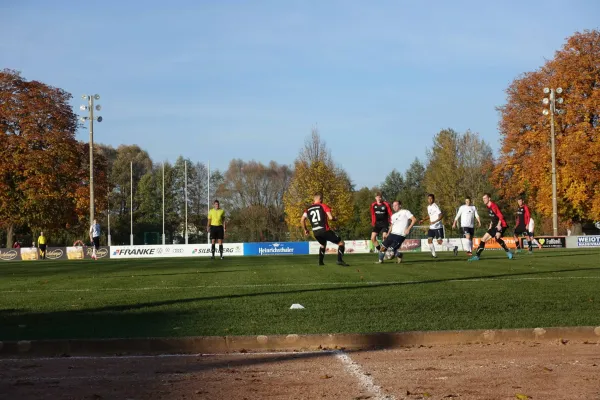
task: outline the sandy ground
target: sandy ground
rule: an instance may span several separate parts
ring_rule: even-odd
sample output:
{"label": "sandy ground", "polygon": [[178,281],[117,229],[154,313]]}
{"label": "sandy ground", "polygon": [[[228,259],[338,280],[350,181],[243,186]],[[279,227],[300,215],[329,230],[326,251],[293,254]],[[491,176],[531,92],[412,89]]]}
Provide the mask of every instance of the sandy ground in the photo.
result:
{"label": "sandy ground", "polygon": [[363,352],[273,353],[250,354],[83,357],[0,359],[0,399],[136,399],[406,399],[573,399],[600,400],[600,344],[557,342],[544,344],[520,343],[485,345],[439,346]]}

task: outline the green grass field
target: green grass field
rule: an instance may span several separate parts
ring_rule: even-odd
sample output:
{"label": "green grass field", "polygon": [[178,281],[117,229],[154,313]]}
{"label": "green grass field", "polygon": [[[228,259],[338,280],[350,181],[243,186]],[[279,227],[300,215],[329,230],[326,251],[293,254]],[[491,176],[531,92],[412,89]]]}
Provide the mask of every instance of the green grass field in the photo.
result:
{"label": "green grass field", "polygon": [[[388,263],[376,266],[376,255],[347,255],[346,260],[351,267],[337,267],[334,255],[327,255],[325,268],[316,266],[317,256],[248,257],[221,260],[195,259],[72,261],[17,262],[0,264],[0,340],[221,335],[406,331],[600,325],[600,250],[544,250],[531,255],[520,255],[511,261],[500,251],[487,251],[478,263],[467,263],[465,253],[456,257],[449,253],[440,253],[436,261],[427,253],[407,253],[403,264]],[[292,303],[301,303],[305,310],[289,310]]]}

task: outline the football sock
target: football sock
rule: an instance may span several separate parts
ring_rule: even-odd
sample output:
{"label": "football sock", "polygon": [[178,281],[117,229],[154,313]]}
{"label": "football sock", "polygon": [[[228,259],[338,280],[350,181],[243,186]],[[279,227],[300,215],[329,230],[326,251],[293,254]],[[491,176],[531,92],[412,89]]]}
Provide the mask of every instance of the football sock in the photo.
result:
{"label": "football sock", "polygon": [[375,247],[377,251],[380,251],[381,247],[381,245],[378,245]]}
{"label": "football sock", "polygon": [[211,246],[211,253],[214,258],[215,252],[215,245],[214,242]]}
{"label": "football sock", "polygon": [[383,251],[379,251],[379,253],[378,257],[380,261],[383,261],[384,260],[385,252]]}
{"label": "football sock", "polygon": [[470,252],[472,252],[473,245],[473,241],[469,239],[467,241],[468,247],[467,251]]}
{"label": "football sock", "polygon": [[476,251],[476,255],[479,257],[484,250],[485,248],[485,242],[481,241],[479,245],[479,246]]}
{"label": "football sock", "polygon": [[520,244],[520,240],[516,237],[515,236],[516,248],[518,250],[522,249],[521,248]]}
{"label": "football sock", "polygon": [[338,247],[338,261],[343,261],[343,257],[345,250],[345,245],[342,245]]}
{"label": "football sock", "polygon": [[219,251],[221,258],[223,255],[223,245],[221,244],[219,244]]}
{"label": "football sock", "polygon": [[495,240],[502,246],[502,248],[507,252],[509,252],[509,250],[506,244],[502,238],[499,238]]}
{"label": "football sock", "polygon": [[434,256],[436,256],[435,248],[433,243],[432,243],[428,245],[430,246],[429,247],[431,251],[431,254]]}
{"label": "football sock", "polygon": [[319,249],[319,263],[323,263],[325,252],[325,248],[321,247]]}

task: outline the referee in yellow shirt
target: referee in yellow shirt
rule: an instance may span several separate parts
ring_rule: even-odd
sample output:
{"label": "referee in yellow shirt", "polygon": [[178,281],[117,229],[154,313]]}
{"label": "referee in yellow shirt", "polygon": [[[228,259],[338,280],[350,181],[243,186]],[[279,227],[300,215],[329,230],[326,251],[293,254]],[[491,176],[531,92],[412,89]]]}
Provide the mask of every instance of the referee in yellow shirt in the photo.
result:
{"label": "referee in yellow shirt", "polygon": [[220,258],[223,259],[223,244],[224,234],[226,229],[225,222],[224,210],[220,208],[220,204],[218,200],[215,200],[213,204],[214,204],[214,208],[209,211],[208,218],[207,232],[209,232],[212,245],[211,246],[211,252],[212,254],[211,259],[215,259],[215,242],[218,241],[219,247]]}
{"label": "referee in yellow shirt", "polygon": [[45,237],[43,232],[40,232],[40,235],[38,239],[38,243],[40,256],[41,259],[46,259],[46,237]]}

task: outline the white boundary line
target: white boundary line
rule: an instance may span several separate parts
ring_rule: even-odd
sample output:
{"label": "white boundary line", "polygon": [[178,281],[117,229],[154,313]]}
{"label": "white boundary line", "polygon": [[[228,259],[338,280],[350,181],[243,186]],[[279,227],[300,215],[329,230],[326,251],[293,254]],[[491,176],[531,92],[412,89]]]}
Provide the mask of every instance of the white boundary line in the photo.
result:
{"label": "white boundary line", "polygon": [[110,288],[66,289],[50,289],[4,290],[0,292],[4,294],[17,293],[33,293],[56,292],[64,293],[71,292],[106,292],[168,290],[203,289],[248,288],[291,287],[326,286],[343,286],[362,285],[364,286],[375,285],[414,284],[421,283],[444,283],[448,282],[455,283],[483,282],[496,281],[528,281],[551,280],[586,279],[600,279],[600,276],[561,276],[557,277],[531,277],[509,278],[488,278],[482,277],[446,279],[441,279],[397,281],[367,281],[345,282],[325,282],[303,283],[290,283],[256,284],[222,285],[175,286],[130,288]]}
{"label": "white boundary line", "polygon": [[345,370],[351,375],[355,377],[362,388],[370,394],[374,396],[373,400],[383,400],[387,399],[392,400],[396,398],[391,395],[385,395],[380,386],[376,385],[372,377],[364,372],[359,364],[353,361],[350,356],[342,351],[336,351],[335,354],[336,358],[343,364]]}

